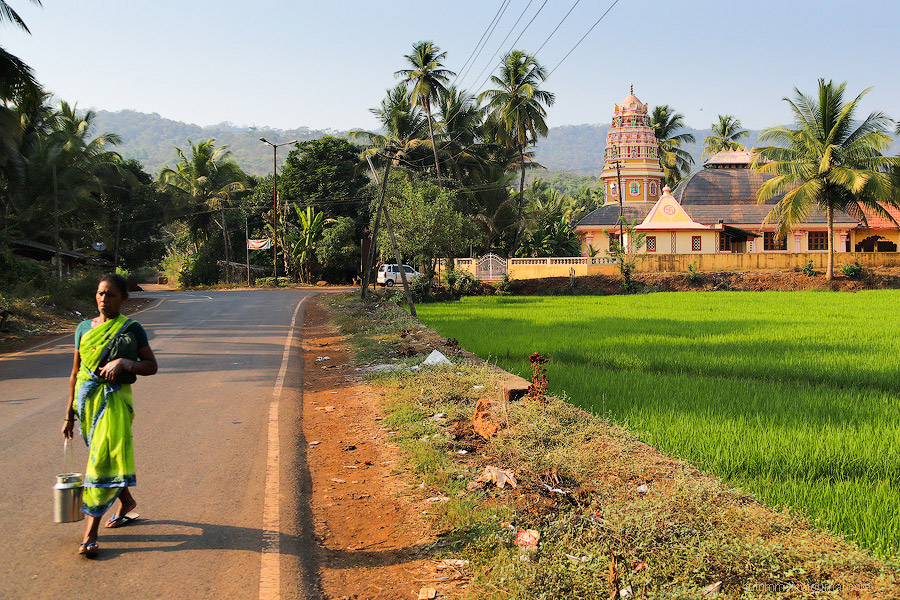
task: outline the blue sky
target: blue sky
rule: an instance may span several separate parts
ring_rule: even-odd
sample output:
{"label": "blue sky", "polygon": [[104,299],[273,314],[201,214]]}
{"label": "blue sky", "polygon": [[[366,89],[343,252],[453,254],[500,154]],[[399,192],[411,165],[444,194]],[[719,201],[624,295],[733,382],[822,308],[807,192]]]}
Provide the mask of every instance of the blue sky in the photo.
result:
{"label": "blue sky", "polygon": [[[414,41],[431,39],[448,52],[447,67],[459,71],[504,0],[459,0],[455,3],[269,0],[253,3],[224,0],[45,0],[42,9],[24,0],[8,0],[31,28],[31,37],[5,25],[1,45],[30,64],[49,91],[82,107],[111,110],[128,108],[202,125],[227,121],[240,125],[349,129],[376,126],[367,109],[378,104]],[[620,0],[616,6],[543,86],[557,95],[548,120],[553,125],[609,122],[613,104],[626,96],[630,82],[639,98],[653,105],[666,103],[685,114],[688,125],[704,129],[722,112],[738,116],[746,127],[760,128],[789,119],[784,98],[796,87],[811,92],[819,77],[848,82],[851,94],[873,87],[863,106],[900,118],[900,80],[895,72],[900,54],[900,3],[896,0],[755,0],[751,2],[696,0],[689,2]],[[535,52],[576,0],[515,0],[511,1],[463,87],[478,89],[497,60],[496,50],[506,50],[533,16],[542,9],[515,47]],[[552,70],[613,0],[582,0],[537,57]],[[512,25],[528,6],[517,28]]]}

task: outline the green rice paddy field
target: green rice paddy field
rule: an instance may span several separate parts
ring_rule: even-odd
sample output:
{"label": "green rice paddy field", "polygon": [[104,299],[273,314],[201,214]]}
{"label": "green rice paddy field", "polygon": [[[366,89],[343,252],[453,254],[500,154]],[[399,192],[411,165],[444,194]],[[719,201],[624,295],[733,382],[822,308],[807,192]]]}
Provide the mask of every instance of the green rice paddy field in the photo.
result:
{"label": "green rice paddy field", "polygon": [[881,556],[898,557],[900,536],[900,291],[885,290],[854,293],[808,292],[693,292],[601,297],[485,297],[418,306],[421,320],[445,336],[457,338],[463,347],[529,379],[528,354],[538,351],[551,359],[547,366],[551,391],[566,394],[571,402],[629,428],[645,441],[753,493],[770,505],[796,507],[821,525],[841,533]]}

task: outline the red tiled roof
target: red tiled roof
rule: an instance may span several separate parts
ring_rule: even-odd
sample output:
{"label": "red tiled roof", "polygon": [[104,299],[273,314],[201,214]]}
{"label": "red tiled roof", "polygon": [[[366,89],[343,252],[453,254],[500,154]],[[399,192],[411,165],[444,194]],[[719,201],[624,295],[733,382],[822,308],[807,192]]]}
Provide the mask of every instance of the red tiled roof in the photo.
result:
{"label": "red tiled roof", "polygon": [[[862,207],[862,211],[866,218],[868,226],[861,222],[858,229],[882,229],[895,230],[899,227],[889,219],[881,215],[877,214],[871,208]],[[900,208],[896,208],[889,206],[885,206],[886,211],[900,223]]]}

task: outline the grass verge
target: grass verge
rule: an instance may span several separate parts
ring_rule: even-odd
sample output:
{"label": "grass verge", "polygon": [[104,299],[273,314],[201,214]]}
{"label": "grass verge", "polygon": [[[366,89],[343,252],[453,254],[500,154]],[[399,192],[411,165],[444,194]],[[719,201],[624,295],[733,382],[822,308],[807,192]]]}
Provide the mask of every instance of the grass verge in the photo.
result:
{"label": "grass verge", "polygon": [[[805,518],[789,510],[772,511],[748,495],[651,448],[625,430],[577,408],[560,398],[551,398],[546,406],[528,399],[494,408],[502,429],[488,441],[475,434],[470,420],[477,399],[498,397],[500,374],[493,366],[443,347],[455,364],[413,371],[402,368],[421,361],[428,348],[440,344],[440,339],[391,302],[364,302],[348,293],[327,298],[335,323],[350,340],[360,364],[389,363],[401,368],[369,375],[371,385],[382,394],[387,426],[392,430],[410,479],[421,486],[414,502],[429,514],[440,532],[439,557],[470,560],[462,583],[451,594],[466,598],[804,598],[827,597],[883,598],[900,596],[897,566],[868,555],[853,544],[810,525]],[[489,465],[514,472],[519,486],[468,490],[468,486]],[[536,551],[525,551],[514,543],[519,529],[534,529],[541,535]]]}

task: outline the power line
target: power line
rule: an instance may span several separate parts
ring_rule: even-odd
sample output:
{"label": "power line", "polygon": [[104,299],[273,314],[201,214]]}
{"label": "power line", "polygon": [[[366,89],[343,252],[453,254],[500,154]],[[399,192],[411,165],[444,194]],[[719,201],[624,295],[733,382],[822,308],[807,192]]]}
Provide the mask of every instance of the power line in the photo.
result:
{"label": "power line", "polygon": [[[494,17],[486,28],[475,47],[466,60],[460,70],[460,73],[465,70],[470,61],[473,57],[478,49],[482,46],[482,42],[494,23],[502,15],[501,11],[505,11],[505,7],[509,4],[510,0],[503,0]],[[456,82],[460,75],[456,75],[451,83],[451,87]]]}
{"label": "power line", "polygon": [[600,17],[582,37],[563,58],[550,72],[545,80],[550,77],[561,64],[565,61],[593,30],[606,16],[620,0],[614,0],[604,13]]}
{"label": "power line", "polygon": [[[476,81],[481,77],[484,72],[492,63],[497,54],[504,46],[509,37],[523,17],[534,0],[530,0],[503,40],[496,51],[492,54],[485,66],[475,79]],[[482,84],[478,86],[478,90],[487,81],[487,77]]]}
{"label": "power line", "polygon": [[515,47],[522,35],[527,31],[530,26],[541,12],[546,5],[549,0],[545,0],[541,6],[529,22],[523,29],[518,36],[511,45],[511,49]]}
{"label": "power line", "polygon": [[469,65],[465,75],[462,74],[458,77],[461,84],[465,77],[471,70],[481,53],[492,36],[506,11],[511,0],[506,0],[500,15],[494,24],[481,47]]}
{"label": "power line", "polygon": [[535,53],[535,56],[541,52],[541,51],[557,31],[566,19],[567,19],[574,9],[580,2],[580,0],[576,0],[572,7],[569,10],[563,18],[557,25],[547,38],[538,49]]}

